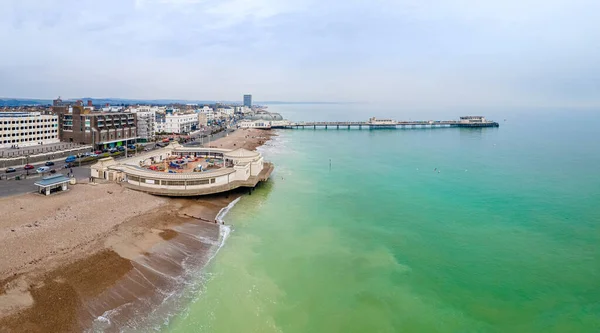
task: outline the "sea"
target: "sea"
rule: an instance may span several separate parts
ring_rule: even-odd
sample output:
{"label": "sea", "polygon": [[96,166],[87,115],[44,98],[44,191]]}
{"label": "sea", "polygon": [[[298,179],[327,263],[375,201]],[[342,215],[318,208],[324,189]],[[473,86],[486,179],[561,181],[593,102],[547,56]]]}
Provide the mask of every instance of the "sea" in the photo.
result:
{"label": "sea", "polygon": [[366,104],[306,104],[302,105],[269,105],[269,111],[282,113],[285,118],[302,121],[366,120],[372,116],[402,120],[448,120],[477,113],[499,122],[499,128],[463,129],[459,128],[388,130],[308,129],[282,130],[259,151],[277,167],[270,180],[239,200],[223,218],[227,225],[222,246],[208,266],[197,272],[185,293],[186,299],[153,329],[165,332],[489,332],[600,332],[600,113],[596,110],[571,110],[555,109],[467,111],[460,110],[406,111]]}

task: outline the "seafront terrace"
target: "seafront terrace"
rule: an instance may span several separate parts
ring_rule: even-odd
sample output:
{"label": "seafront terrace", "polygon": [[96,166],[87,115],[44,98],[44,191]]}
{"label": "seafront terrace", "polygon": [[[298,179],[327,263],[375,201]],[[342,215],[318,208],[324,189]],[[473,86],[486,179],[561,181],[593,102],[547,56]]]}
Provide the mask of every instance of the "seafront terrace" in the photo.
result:
{"label": "seafront terrace", "polygon": [[190,147],[183,147],[178,144],[172,144],[165,148],[119,161],[109,158],[101,159],[97,164],[92,166],[91,176],[95,178],[118,182],[129,188],[157,195],[170,196],[197,196],[225,192],[240,187],[254,187],[261,181],[267,180],[273,170],[273,165],[264,161],[260,153],[241,148],[233,150],[216,148]]}
{"label": "seafront terrace", "polygon": [[254,188],[259,182],[267,180],[274,169],[274,167],[271,163],[265,162],[263,168],[258,175],[249,177],[244,180],[235,180],[235,170],[228,168],[208,171],[203,173],[183,173],[174,174],[159,172],[146,172],[143,168],[135,169],[128,166],[123,172],[127,173],[126,187],[151,194],[163,196],[196,196],[220,193],[230,191],[242,187]]}

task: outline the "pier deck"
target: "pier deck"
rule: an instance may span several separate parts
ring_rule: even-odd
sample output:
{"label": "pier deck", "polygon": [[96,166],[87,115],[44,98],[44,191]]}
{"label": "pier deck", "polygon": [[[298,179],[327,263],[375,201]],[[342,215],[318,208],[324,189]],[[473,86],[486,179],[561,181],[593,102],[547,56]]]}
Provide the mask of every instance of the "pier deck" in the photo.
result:
{"label": "pier deck", "polygon": [[336,129],[345,128],[349,129],[353,127],[355,128],[375,129],[382,128],[380,129],[424,128],[439,128],[462,127],[466,128],[483,127],[499,127],[499,123],[490,121],[482,122],[447,121],[398,121],[391,123],[385,123],[361,122],[357,121],[355,122],[349,121],[351,122],[298,122],[280,126],[273,126],[273,128],[295,129],[302,128],[311,127],[316,129],[318,127],[327,129],[331,127]]}

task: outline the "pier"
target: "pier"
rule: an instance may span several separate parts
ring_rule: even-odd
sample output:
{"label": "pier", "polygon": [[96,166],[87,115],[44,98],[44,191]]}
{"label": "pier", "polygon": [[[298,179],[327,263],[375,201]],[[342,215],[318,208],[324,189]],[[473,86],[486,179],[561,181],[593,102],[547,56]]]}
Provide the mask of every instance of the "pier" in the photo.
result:
{"label": "pier", "polygon": [[436,128],[449,128],[454,127],[471,128],[494,127],[500,127],[497,122],[487,120],[481,116],[464,116],[459,120],[437,121],[432,120],[424,121],[398,121],[387,119],[383,119],[371,118],[367,121],[362,122],[358,121],[326,122],[291,122],[277,126],[271,126],[271,128],[296,129],[303,128],[323,128],[348,129],[353,128],[364,129],[403,129]]}

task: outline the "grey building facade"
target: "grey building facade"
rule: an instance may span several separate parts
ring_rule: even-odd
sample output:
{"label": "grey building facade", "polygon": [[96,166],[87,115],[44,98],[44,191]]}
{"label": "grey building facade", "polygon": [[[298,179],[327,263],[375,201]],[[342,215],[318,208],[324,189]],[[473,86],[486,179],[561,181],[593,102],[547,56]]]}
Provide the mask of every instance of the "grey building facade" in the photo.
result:
{"label": "grey building facade", "polygon": [[247,94],[249,95],[244,95],[244,106],[248,107],[252,107],[252,95]]}

